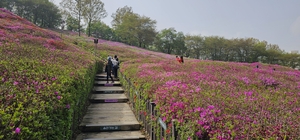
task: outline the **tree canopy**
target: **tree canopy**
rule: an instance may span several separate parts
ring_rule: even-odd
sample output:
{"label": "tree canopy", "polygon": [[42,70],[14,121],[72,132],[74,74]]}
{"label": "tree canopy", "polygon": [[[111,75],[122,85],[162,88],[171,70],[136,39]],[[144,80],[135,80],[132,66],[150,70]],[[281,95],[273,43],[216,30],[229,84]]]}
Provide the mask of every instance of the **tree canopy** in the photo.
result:
{"label": "tree canopy", "polygon": [[61,23],[61,14],[59,8],[53,3],[48,0],[1,0],[0,5],[0,7],[3,7],[11,11],[24,18],[41,27],[50,28],[57,28]]}
{"label": "tree canopy", "polygon": [[116,12],[112,14],[113,21],[112,22],[112,26],[115,31],[116,34],[122,42],[137,46],[146,48],[147,46],[151,45],[155,38],[156,34],[156,21],[151,19],[150,17],[142,16],[138,14],[133,12],[131,7],[125,6],[125,7],[117,9],[117,11]]}

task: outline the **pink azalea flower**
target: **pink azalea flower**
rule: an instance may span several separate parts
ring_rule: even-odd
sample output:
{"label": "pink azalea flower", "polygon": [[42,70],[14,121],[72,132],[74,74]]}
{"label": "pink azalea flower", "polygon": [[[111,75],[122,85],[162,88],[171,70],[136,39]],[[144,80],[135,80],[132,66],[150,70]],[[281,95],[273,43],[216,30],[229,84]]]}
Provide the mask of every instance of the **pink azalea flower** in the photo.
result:
{"label": "pink azalea flower", "polygon": [[18,134],[22,131],[21,130],[18,126],[15,130],[15,133]]}
{"label": "pink azalea flower", "polygon": [[67,104],[66,107],[68,109],[70,109],[70,104]]}
{"label": "pink azalea flower", "polygon": [[18,85],[18,82],[16,81],[14,81],[13,85]]}

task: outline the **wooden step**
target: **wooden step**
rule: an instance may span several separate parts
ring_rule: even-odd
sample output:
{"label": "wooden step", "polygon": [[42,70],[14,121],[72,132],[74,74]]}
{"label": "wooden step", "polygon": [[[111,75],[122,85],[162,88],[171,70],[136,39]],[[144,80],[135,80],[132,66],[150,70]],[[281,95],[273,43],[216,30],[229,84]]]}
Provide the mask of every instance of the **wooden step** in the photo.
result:
{"label": "wooden step", "polygon": [[106,81],[95,81],[94,84],[96,86],[109,86],[107,87],[112,86],[121,86],[121,83],[118,81],[113,82],[115,83],[111,83],[111,80],[108,84]]}
{"label": "wooden step", "polygon": [[[105,77],[97,77],[96,76],[95,81],[107,81],[107,78]],[[114,81],[119,81],[119,78],[115,78],[112,76]],[[109,79],[109,82],[111,82],[111,78],[109,77],[108,81]]]}
{"label": "wooden step", "polygon": [[[126,116],[122,118],[111,117],[101,118],[91,118],[85,117],[87,118],[83,119],[79,127],[80,127],[81,130],[85,132],[97,132],[116,131],[125,131],[136,130],[140,130],[140,125],[138,121],[136,120],[135,116]],[[121,113],[119,114],[112,113],[111,116],[119,115],[123,115]],[[106,113],[110,114],[108,112],[104,112],[102,113]]]}
{"label": "wooden step", "polygon": [[[126,116],[132,114],[132,111],[123,111],[119,112],[111,111],[105,111],[107,112],[96,110],[90,110],[86,112],[86,115],[93,115],[97,114],[98,116],[107,115],[111,115],[109,116],[115,115],[119,115]],[[107,114],[99,114],[101,113],[109,113]]]}
{"label": "wooden step", "polygon": [[90,98],[90,101],[93,103],[118,103],[122,102],[124,103],[128,101],[128,98],[123,94],[92,94]]}
{"label": "wooden step", "polygon": [[[85,116],[84,117],[79,127],[82,131],[89,132],[96,132],[115,131],[121,131],[138,130],[140,129],[140,125],[129,106],[127,103],[115,103],[111,104],[107,103],[100,103],[98,104],[93,104],[89,106]],[[118,116],[120,117],[115,117]]]}
{"label": "wooden step", "polygon": [[101,123],[103,122],[98,122],[102,124],[96,124],[97,123],[92,124],[88,124],[82,125],[79,126],[81,131],[86,132],[103,132],[120,131],[125,131],[140,130],[140,124],[135,123],[131,122],[123,123],[125,122],[120,122],[104,124]]}
{"label": "wooden step", "polygon": [[102,93],[109,94],[120,93],[124,93],[124,89],[121,87],[114,86],[110,87],[99,86],[95,86],[93,90],[93,93]]}
{"label": "wooden step", "polygon": [[89,114],[83,117],[83,119],[92,118],[97,118],[101,119],[110,118],[120,118],[121,119],[129,117],[136,117],[134,116],[136,115],[132,114],[127,113],[129,114],[124,114],[121,116],[111,116],[111,114],[103,114],[99,115]]}
{"label": "wooden step", "polygon": [[124,115],[124,116],[132,114],[133,115],[132,111],[128,104],[126,103],[116,103],[112,104],[106,103],[100,103],[98,104],[91,104],[88,108],[86,114],[89,115],[97,115],[99,116],[106,115],[106,116],[110,114],[118,114],[122,115],[120,117]]}
{"label": "wooden step", "polygon": [[114,132],[108,132],[88,133],[80,134],[77,138],[76,140],[109,140],[146,140],[145,135],[144,135],[139,131],[116,131]]}
{"label": "wooden step", "polygon": [[[106,78],[107,76],[107,74],[106,73],[102,73],[100,74],[96,74],[96,78]],[[113,75],[112,74],[112,76],[113,76]]]}
{"label": "wooden step", "polygon": [[114,84],[109,78],[109,83],[106,82],[106,73],[96,75],[94,84],[93,93],[89,99],[91,103],[86,111],[84,116],[80,123],[79,128],[82,133],[77,136],[76,140],[138,140],[147,140],[140,130],[141,126],[133,112],[130,106],[125,102],[128,102],[128,99],[124,93],[125,92],[120,83],[118,78],[114,78]]}

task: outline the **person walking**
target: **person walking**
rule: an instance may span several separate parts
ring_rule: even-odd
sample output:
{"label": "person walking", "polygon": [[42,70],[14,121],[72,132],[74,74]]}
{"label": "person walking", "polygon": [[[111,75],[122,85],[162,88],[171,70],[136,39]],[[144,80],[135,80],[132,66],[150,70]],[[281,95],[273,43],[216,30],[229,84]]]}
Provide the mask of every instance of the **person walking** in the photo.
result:
{"label": "person walking", "polygon": [[115,78],[118,78],[118,74],[119,64],[119,60],[116,54],[114,57],[115,63],[114,67],[115,69],[115,73],[114,74]]}
{"label": "person walking", "polygon": [[114,57],[112,60],[112,71],[115,79],[116,77],[117,79],[116,75],[117,67],[117,62]]}
{"label": "person walking", "polygon": [[184,63],[183,56],[181,56],[180,59],[181,63]]}
{"label": "person walking", "polygon": [[176,56],[176,60],[180,63],[181,63],[181,61],[180,57]]}
{"label": "person walking", "polygon": [[111,57],[108,57],[108,62],[106,63],[105,72],[107,72],[107,83],[109,83],[108,78],[110,77],[112,81],[113,84],[114,82],[114,81],[111,75],[112,68],[112,64]]}

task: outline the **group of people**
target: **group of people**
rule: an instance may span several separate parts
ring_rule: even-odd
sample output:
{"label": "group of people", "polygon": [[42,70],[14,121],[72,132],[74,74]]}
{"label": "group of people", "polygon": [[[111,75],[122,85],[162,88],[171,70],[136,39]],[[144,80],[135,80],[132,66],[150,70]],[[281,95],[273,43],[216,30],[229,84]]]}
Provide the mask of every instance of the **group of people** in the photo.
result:
{"label": "group of people", "polygon": [[[111,74],[113,74],[114,78],[118,78],[119,61],[118,57],[116,56],[118,55],[113,56],[115,57],[108,56],[106,65],[105,66],[105,71],[107,74],[107,83],[109,83],[109,79],[110,77],[113,84],[114,82],[114,80]],[[183,56],[176,56],[176,60],[180,63],[184,63]]]}
{"label": "group of people", "polygon": [[176,56],[176,60],[180,63],[184,63],[183,56],[178,57],[180,56]]}
{"label": "group of people", "polygon": [[112,73],[114,76],[114,78],[118,78],[119,61],[118,57],[116,56],[118,55],[113,56],[115,57],[108,56],[107,60],[108,58],[108,60],[105,67],[105,71],[107,74],[107,83],[109,83],[109,79],[108,81],[109,77],[110,77],[112,81],[113,84],[114,82],[114,81],[111,75]]}

